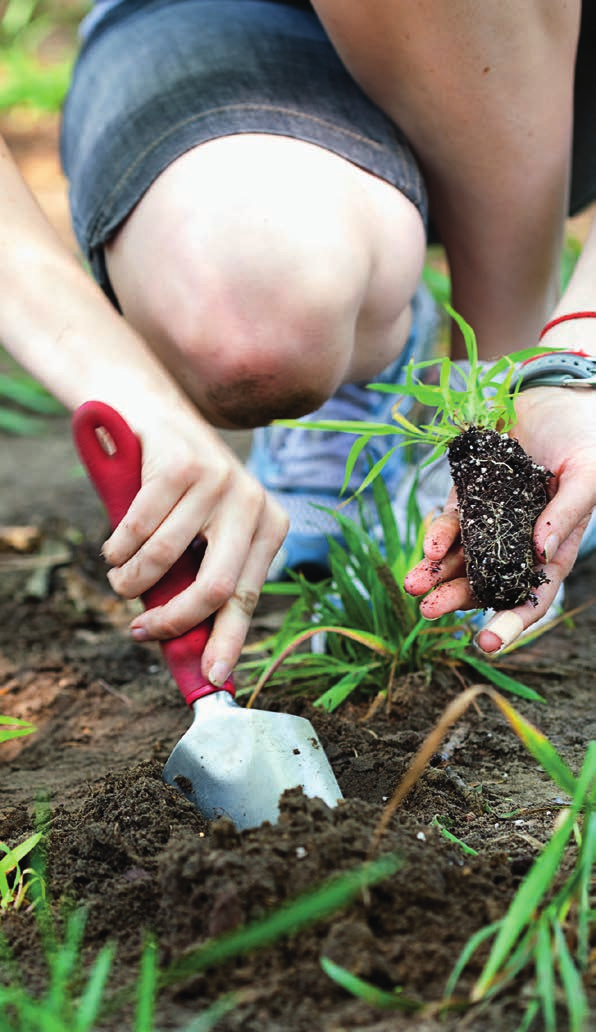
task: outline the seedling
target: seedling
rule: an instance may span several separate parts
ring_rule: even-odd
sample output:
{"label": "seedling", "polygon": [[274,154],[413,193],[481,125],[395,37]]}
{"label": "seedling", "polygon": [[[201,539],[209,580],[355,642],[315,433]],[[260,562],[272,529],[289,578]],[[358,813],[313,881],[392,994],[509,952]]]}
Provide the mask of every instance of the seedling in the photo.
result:
{"label": "seedling", "polygon": [[[394,425],[352,421],[322,421],[309,424],[312,430],[341,430],[360,436],[351,449],[344,484],[348,485],[356,460],[372,436],[391,434],[399,438],[397,445],[423,445],[427,450],[426,465],[446,452],[457,492],[462,542],[467,574],[474,597],[481,608],[508,609],[527,601],[538,602],[533,590],[546,580],[543,570],[535,568],[532,541],[533,526],[547,503],[547,485],[552,473],[533,461],[509,432],[516,422],[512,381],[517,362],[534,356],[545,349],[526,349],[501,358],[487,368],[479,360],[474,332],[448,304],[447,309],[461,329],[470,363],[468,370],[446,358],[409,364],[404,384],[370,384],[370,389],[409,397],[434,411],[430,423],[417,425],[401,414],[397,403],[393,412]],[[371,470],[357,492],[364,491],[393,454],[391,449]],[[438,383],[426,382],[419,376],[431,366],[438,368]]]}
{"label": "seedling", "polygon": [[0,859],[0,913],[9,909],[18,910],[26,900],[28,889],[38,880],[34,868],[21,868],[21,862],[30,854],[41,839],[41,833],[35,833],[23,842],[12,848],[0,841],[0,853],[5,854]]}
{"label": "seedling", "polygon": [[36,730],[34,726],[28,722],[15,717],[0,715],[0,743],[19,737],[28,735]]}

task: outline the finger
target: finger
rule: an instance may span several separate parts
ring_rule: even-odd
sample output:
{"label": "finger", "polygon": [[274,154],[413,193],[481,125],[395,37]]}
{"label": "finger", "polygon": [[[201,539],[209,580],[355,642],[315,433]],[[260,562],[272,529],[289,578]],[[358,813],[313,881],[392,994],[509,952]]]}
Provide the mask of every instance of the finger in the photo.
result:
{"label": "finger", "polygon": [[[207,550],[194,582],[163,606],[153,608],[136,618],[131,625],[131,632],[137,640],[167,639],[179,636],[206,619],[222,607],[235,595],[239,604],[256,592],[257,597],[273,556],[280,546],[287,530],[287,518],[280,508],[259,492],[258,496],[266,505],[266,516],[260,517],[261,509],[257,508],[250,519],[250,510],[245,512],[246,521],[230,520],[223,525],[228,528],[218,535],[218,542],[213,537],[208,541]],[[250,574],[240,584],[241,576],[246,566]],[[256,527],[254,537],[250,537],[251,527]],[[257,556],[252,559],[253,550]]]}
{"label": "finger", "polygon": [[197,536],[202,526],[201,510],[196,491],[188,491],[151,535],[127,561],[109,571],[108,579],[115,592],[125,598],[137,598],[160,580]]}
{"label": "finger", "polygon": [[432,561],[425,558],[407,574],[404,580],[404,588],[411,596],[419,596],[425,594],[442,582],[465,576],[465,565],[461,546],[448,552],[444,559],[439,561]]}
{"label": "finger", "polygon": [[429,620],[434,620],[457,610],[465,610],[477,608],[478,604],[471,593],[467,577],[460,577],[438,585],[420,604],[420,611],[422,616]]}
{"label": "finger", "polygon": [[132,502],[126,514],[102,547],[102,553],[107,562],[114,567],[121,567],[137,553],[144,543],[148,541],[171,511],[184,493],[178,484],[165,478],[156,481],[146,480]]}
{"label": "finger", "polygon": [[431,524],[425,536],[423,547],[425,555],[432,562],[441,561],[447,553],[454,545],[458,539],[460,530],[459,518],[456,509],[449,509],[435,519]]}
{"label": "finger", "polygon": [[271,550],[270,541],[257,536],[253,542],[246,565],[243,570],[235,591],[226,603],[216,613],[212,632],[204,653],[202,663],[202,672],[214,685],[222,685],[233,670],[241,653],[256,605],[271,562]]}
{"label": "finger", "polygon": [[577,477],[561,477],[558,490],[537,521],[534,530],[534,546],[540,560],[549,562],[553,560],[561,544],[566,541],[577,528],[582,534],[589,521],[595,502],[593,479],[588,477],[580,481]]}

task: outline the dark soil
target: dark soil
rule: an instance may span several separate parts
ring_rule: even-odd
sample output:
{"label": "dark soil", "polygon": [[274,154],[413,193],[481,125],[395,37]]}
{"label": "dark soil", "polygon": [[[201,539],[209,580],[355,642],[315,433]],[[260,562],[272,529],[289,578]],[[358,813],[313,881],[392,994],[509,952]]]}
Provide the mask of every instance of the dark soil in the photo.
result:
{"label": "dark soil", "polygon": [[469,582],[479,606],[499,610],[512,608],[527,601],[538,601],[532,591],[546,580],[544,571],[535,568],[532,534],[535,522],[547,503],[547,485],[553,474],[535,463],[516,440],[494,430],[471,426],[455,438],[448,448],[449,463],[457,493],[463,550]]}
{"label": "dark soil", "polygon": [[[389,713],[361,699],[330,716],[283,692],[261,695],[262,706],[306,715],[316,728],[346,798],[336,810],[292,792],[284,802],[278,824],[239,833],[224,819],[210,825],[160,776],[163,764],[190,720],[163,666],[158,647],[133,644],[125,631],[133,609],[110,594],[98,553],[108,525],[89,484],[72,473],[76,461],[67,421],[57,420],[43,440],[5,440],[0,457],[5,488],[0,503],[0,525],[35,525],[42,530],[42,546],[28,556],[0,557],[0,711],[33,720],[37,734],[0,746],[0,841],[16,844],[34,829],[37,798],[47,800],[48,882],[56,914],[63,900],[88,907],[85,954],[91,960],[106,941],[115,941],[119,953],[111,989],[134,982],[145,930],[157,934],[162,965],[202,942],[264,915],[282,903],[367,859],[385,805],[427,732],[463,685],[455,674],[400,681]],[[396,852],[402,860],[398,873],[359,896],[349,907],[274,945],[194,977],[162,994],[157,1024],[160,1029],[182,1029],[224,991],[238,991],[239,1004],[215,1026],[223,1032],[334,1030],[439,1032],[464,1028],[510,1032],[518,1026],[530,976],[485,1009],[447,1016],[386,1014],[349,996],[326,976],[319,963],[324,955],[385,990],[400,985],[409,997],[431,1003],[439,999],[458,954],[471,935],[502,914],[552,829],[563,800],[487,700],[466,713],[393,819],[374,852]],[[503,666],[547,697],[546,706],[520,703],[520,709],[543,729],[575,772],[595,731],[594,691],[596,609],[590,606],[596,563],[591,559],[569,579],[568,606],[585,606],[570,625],[561,623],[538,641],[503,660]],[[2,916],[0,929],[12,947],[26,985],[33,990],[44,984],[36,917],[22,910]],[[279,601],[262,601],[254,620],[251,640],[261,638],[280,622]],[[480,854],[470,857],[441,837],[433,823],[435,818]],[[130,1016],[119,1012],[101,1027],[117,1032],[130,1028]],[[460,988],[465,993],[480,968],[476,959]]]}
{"label": "dark soil", "polygon": [[[74,476],[76,460],[67,422],[58,420],[42,440],[1,439],[0,526],[38,526],[42,544],[32,556],[0,555],[0,711],[33,720],[37,734],[0,746],[0,841],[18,843],[35,828],[38,797],[47,800],[48,876],[55,913],[64,899],[89,908],[84,954],[91,961],[105,941],[114,940],[119,948],[112,989],[134,981],[145,928],[158,934],[162,965],[178,958],[187,949],[263,913],[368,857],[383,808],[422,740],[461,685],[455,675],[400,681],[389,713],[362,699],[332,717],[312,708],[308,700],[263,693],[262,705],[308,715],[319,733],[347,801],[334,811],[294,795],[285,801],[279,824],[237,834],[224,820],[210,826],[160,777],[163,764],[190,720],[164,668],[158,648],[134,645],[125,633],[133,608],[109,593],[98,551],[108,524],[85,478]],[[158,1014],[159,1029],[183,1029],[221,993],[233,989],[242,993],[238,1007],[219,1022],[216,1030],[411,1032],[513,1032],[519,1021],[530,978],[487,1008],[448,1017],[389,1015],[356,1001],[328,979],[319,966],[323,955],[385,989],[400,984],[411,998],[438,1000],[461,947],[475,931],[502,914],[552,829],[563,800],[490,705],[482,700],[454,729],[387,829],[379,851],[397,850],[403,864],[396,875],[361,896],[349,908],[274,946],[195,978],[163,995]],[[520,704],[520,709],[546,732],[574,771],[579,770],[588,742],[596,737],[594,703],[596,609],[593,605],[595,557],[577,569],[568,580],[568,608],[584,606],[574,619],[502,661],[508,670],[542,692],[547,706]],[[34,191],[68,246],[72,247],[64,183],[58,168],[56,119],[7,120],[2,127]],[[35,917],[23,910],[0,916],[0,931],[12,945],[25,985],[33,992],[43,986],[44,972]],[[280,624],[279,604],[268,600],[255,613],[251,638],[258,640]],[[444,841],[431,825],[435,817],[480,854],[472,859]],[[117,1013],[102,1027],[118,1032],[131,1028],[129,1017]],[[464,993],[478,969],[477,962],[461,988]],[[589,986],[596,1012],[596,985]]]}

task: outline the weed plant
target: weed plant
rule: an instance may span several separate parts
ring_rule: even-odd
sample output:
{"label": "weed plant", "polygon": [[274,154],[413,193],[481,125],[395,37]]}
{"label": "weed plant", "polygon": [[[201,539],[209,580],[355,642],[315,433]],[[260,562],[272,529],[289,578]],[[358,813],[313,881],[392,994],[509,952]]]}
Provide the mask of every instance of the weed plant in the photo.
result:
{"label": "weed plant", "polygon": [[[485,1003],[506,990],[526,1001],[518,1032],[529,1032],[537,1020],[546,1032],[556,1032],[564,1027],[570,1032],[587,1032],[594,1027],[586,990],[593,968],[596,932],[596,902],[594,891],[596,868],[596,741],[589,744],[579,776],[575,776],[547,737],[521,715],[505,698],[489,687],[475,686],[462,693],[447,709],[437,726],[424,742],[383,815],[374,837],[376,846],[395,811],[415,783],[451,726],[480,695],[487,694],[500,710],[534,759],[570,801],[556,823],[554,832],[522,882],[503,918],[482,929],[468,941],[447,983],[443,1000],[424,1009],[436,1015]],[[332,979],[358,997],[384,1009],[414,1009],[410,1001],[402,999],[399,989],[389,993],[359,978],[323,957],[321,966]],[[456,997],[457,986],[475,952],[492,940],[488,956],[468,997]],[[475,852],[463,843],[459,843],[467,854]],[[565,1013],[564,1026],[561,1022],[562,1009]]]}
{"label": "weed plant", "polygon": [[[315,704],[332,712],[355,691],[384,696],[389,703],[398,678],[421,673],[429,680],[437,666],[470,668],[503,689],[535,701],[543,701],[537,693],[489,663],[478,659],[469,648],[473,630],[466,618],[448,615],[431,622],[420,615],[418,601],[406,593],[402,586],[407,571],[422,558],[425,525],[416,502],[414,483],[408,499],[406,526],[399,528],[382,476],[372,481],[374,530],[361,508],[359,522],[348,518],[339,511],[333,512],[346,544],[330,539],[329,546],[330,579],[313,584],[303,576],[292,576],[297,598],[290,608],[279,632],[266,643],[269,659],[242,663],[240,670],[249,671],[258,679],[251,698],[252,702],[267,681],[288,686],[304,694],[316,691]],[[314,639],[316,651],[305,652],[303,647]],[[265,589],[275,594],[275,584]]]}

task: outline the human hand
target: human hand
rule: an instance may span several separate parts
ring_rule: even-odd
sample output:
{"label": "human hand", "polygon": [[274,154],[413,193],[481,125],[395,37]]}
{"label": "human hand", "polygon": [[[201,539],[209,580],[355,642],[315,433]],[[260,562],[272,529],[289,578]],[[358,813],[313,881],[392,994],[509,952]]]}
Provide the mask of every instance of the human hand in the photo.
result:
{"label": "human hand", "polygon": [[[596,501],[596,410],[590,390],[545,387],[528,390],[519,395],[517,403],[518,422],[512,432],[534,460],[552,471],[555,477],[549,482],[550,501],[534,527],[534,546],[537,563],[541,564],[548,580],[535,590],[537,605],[529,601],[511,610],[496,613],[476,637],[476,643],[486,652],[493,653],[510,644],[547,612],[562,582],[574,564],[581,539]],[[412,595],[426,595],[421,604],[421,613],[428,619],[434,619],[453,611],[473,608],[477,605],[471,593],[467,579],[459,535],[456,498],[453,491],[442,514],[431,525],[424,541],[424,558],[406,577],[405,588]]]}
{"label": "human hand", "polygon": [[211,428],[201,418],[186,411],[163,411],[160,419],[153,410],[151,422],[131,418],[142,445],[142,487],[123,519],[105,543],[102,552],[112,568],[107,576],[116,592],[126,598],[137,598],[158,582],[195,538],[202,537],[207,547],[194,583],[166,604],[146,611],[133,620],[130,631],[137,641],[177,637],[214,614],[213,628],[202,659],[202,674],[217,686],[224,683],[238,659],[258,597],[272,559],[287,532],[287,518]]}

